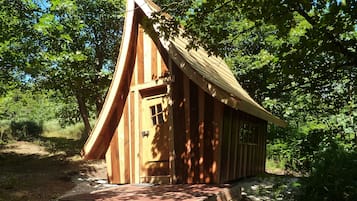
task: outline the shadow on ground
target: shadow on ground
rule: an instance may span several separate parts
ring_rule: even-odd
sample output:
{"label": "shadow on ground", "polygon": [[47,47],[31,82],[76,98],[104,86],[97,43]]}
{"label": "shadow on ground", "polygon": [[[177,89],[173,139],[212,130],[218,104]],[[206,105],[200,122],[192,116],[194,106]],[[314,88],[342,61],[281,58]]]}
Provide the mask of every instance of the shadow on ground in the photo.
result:
{"label": "shadow on ground", "polygon": [[[214,185],[196,184],[192,185],[186,184],[177,184],[175,185],[125,185],[114,188],[84,194],[80,194],[75,196],[63,198],[59,201],[67,201],[90,200],[101,200],[105,201],[116,200],[126,201],[143,200],[152,201],[156,200],[171,201],[195,201],[212,200],[210,201],[219,200],[216,195],[220,192],[227,191],[233,186],[227,185]],[[233,194],[236,196],[238,194]]]}
{"label": "shadow on ground", "polygon": [[36,139],[31,142],[21,141],[12,142],[7,145],[1,145],[0,150],[0,201],[46,201],[53,200],[73,188],[75,185],[72,180],[75,175],[81,175],[95,174],[96,169],[92,167],[89,163],[82,161],[78,155],[84,141],[61,138],[46,138],[42,137]]}
{"label": "shadow on ground", "polygon": [[259,176],[251,178],[243,179],[235,184],[242,186],[242,194],[244,199],[253,201],[260,200],[272,201],[279,200],[290,201],[294,201],[297,192],[300,186],[300,178],[292,175],[279,175],[268,173],[266,173]]}
{"label": "shadow on ground", "polygon": [[69,157],[76,155],[79,155],[85,141],[85,139],[81,139],[77,140],[64,138],[60,137],[39,137],[38,140],[40,141],[40,145],[42,145],[46,150],[47,151],[51,153],[61,153]]}

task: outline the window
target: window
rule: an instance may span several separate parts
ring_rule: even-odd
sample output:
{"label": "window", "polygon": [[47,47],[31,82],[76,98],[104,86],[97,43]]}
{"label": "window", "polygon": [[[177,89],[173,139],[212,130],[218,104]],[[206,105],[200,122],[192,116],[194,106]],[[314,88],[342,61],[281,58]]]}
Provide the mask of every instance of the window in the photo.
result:
{"label": "window", "polygon": [[239,137],[240,143],[249,144],[257,144],[258,142],[258,130],[257,125],[249,122],[243,122],[240,129],[240,133]]}
{"label": "window", "polygon": [[163,123],[164,123],[163,112],[162,106],[161,104],[157,104],[157,105],[150,106],[151,113],[151,117],[153,125],[159,125]]}

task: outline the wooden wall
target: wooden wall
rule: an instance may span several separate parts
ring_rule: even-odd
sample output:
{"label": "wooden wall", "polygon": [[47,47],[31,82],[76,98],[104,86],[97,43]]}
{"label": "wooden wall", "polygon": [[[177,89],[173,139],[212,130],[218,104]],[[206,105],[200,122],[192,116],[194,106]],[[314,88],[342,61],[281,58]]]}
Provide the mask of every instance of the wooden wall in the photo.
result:
{"label": "wooden wall", "polygon": [[157,46],[147,33],[146,34],[140,24],[139,26],[138,33],[137,49],[135,67],[131,81],[129,93],[125,105],[122,117],[116,130],[106,155],[108,178],[111,183],[139,183],[139,175],[140,167],[138,153],[139,155],[140,135],[141,124],[140,120],[141,110],[141,97],[140,90],[153,86],[158,83],[156,82],[168,75],[168,68],[162,56],[161,56],[163,48]]}
{"label": "wooden wall", "polygon": [[256,175],[265,171],[266,140],[267,122],[245,113],[226,106],[221,103],[207,94],[194,83],[187,78],[177,67],[173,67],[173,73],[175,76],[173,99],[174,103],[173,109],[175,146],[176,156],[176,175],[177,183],[224,183],[233,181],[242,178]]}
{"label": "wooden wall", "polygon": [[220,137],[224,105],[207,94],[194,83],[187,78],[176,66],[173,66],[173,74],[175,77],[175,81],[173,84],[173,98],[174,102],[173,107],[174,138],[175,156],[175,174],[177,183],[218,183],[220,174],[218,174],[220,161],[219,153],[220,145]]}
{"label": "wooden wall", "polygon": [[[174,155],[173,174],[173,181],[177,183],[222,183],[232,181],[240,178],[255,175],[265,171],[265,160],[266,122],[249,115],[226,106],[206,93],[184,75],[181,70],[168,59],[162,47],[158,47],[148,34],[139,26],[136,60],[130,89],[121,119],[106,155],[108,178],[111,183],[140,183],[140,164],[139,160],[141,124],[140,120],[141,110],[141,95],[140,90],[153,86],[169,75],[174,79],[172,86],[172,118],[174,139],[173,144],[175,151]],[[173,70],[170,74],[168,66]]]}
{"label": "wooden wall", "polygon": [[267,122],[245,113],[231,108],[225,105],[224,112],[223,125],[222,144],[221,157],[222,155],[221,164],[221,182],[230,182],[242,178],[256,175],[265,172],[266,143],[267,127]]}

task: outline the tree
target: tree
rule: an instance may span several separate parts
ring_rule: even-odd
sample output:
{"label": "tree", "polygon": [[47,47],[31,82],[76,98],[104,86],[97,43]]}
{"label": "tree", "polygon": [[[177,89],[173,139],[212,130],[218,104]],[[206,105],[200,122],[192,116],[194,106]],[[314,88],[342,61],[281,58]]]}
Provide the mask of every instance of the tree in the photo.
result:
{"label": "tree", "polygon": [[90,113],[93,109],[91,106],[95,105],[95,111],[99,112],[103,102],[104,92],[110,81],[110,76],[113,70],[119,48],[119,44],[123,19],[124,9],[122,1],[118,1],[70,0],[63,1],[55,0],[51,0],[45,5],[48,5],[38,22],[34,28],[40,36],[39,43],[41,50],[37,57],[43,65],[41,69],[33,75],[41,86],[50,89],[58,90],[66,96],[75,98],[78,105],[78,109],[85,126],[86,133],[90,133]]}
{"label": "tree", "polygon": [[39,15],[39,9],[37,5],[30,1],[13,0],[1,0],[0,3],[0,60],[0,96],[6,93],[8,86],[12,86],[17,81],[26,79],[26,77],[22,70],[26,68],[29,72],[32,65],[35,65],[33,54],[29,53],[38,51],[36,46],[31,37],[35,35],[32,27]]}
{"label": "tree", "polygon": [[356,109],[357,45],[357,33],[356,29],[357,19],[356,0],[336,1],[292,1],[288,0],[280,1],[276,0],[270,1],[226,0],[222,1],[214,0],[179,1],[169,2],[163,0],[157,2],[162,4],[163,12],[170,12],[174,17],[160,24],[163,30],[171,30],[180,25],[184,27],[183,36],[188,37],[191,43],[188,48],[194,48],[199,44],[212,53],[226,58],[236,73],[238,79],[255,99],[262,103],[272,111],[280,116],[284,116],[293,125],[321,125],[313,128],[322,128],[342,137],[353,135],[357,145]]}

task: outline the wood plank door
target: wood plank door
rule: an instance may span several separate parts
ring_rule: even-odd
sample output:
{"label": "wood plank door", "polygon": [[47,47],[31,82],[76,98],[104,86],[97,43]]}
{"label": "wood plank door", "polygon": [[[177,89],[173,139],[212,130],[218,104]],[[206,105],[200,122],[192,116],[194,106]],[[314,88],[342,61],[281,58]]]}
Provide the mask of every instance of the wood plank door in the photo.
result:
{"label": "wood plank door", "polygon": [[142,183],[170,183],[169,156],[169,133],[168,110],[168,100],[166,96],[167,95],[159,94],[155,95],[148,96],[142,99],[142,114],[141,121],[142,119],[141,140],[141,164],[140,179]]}

